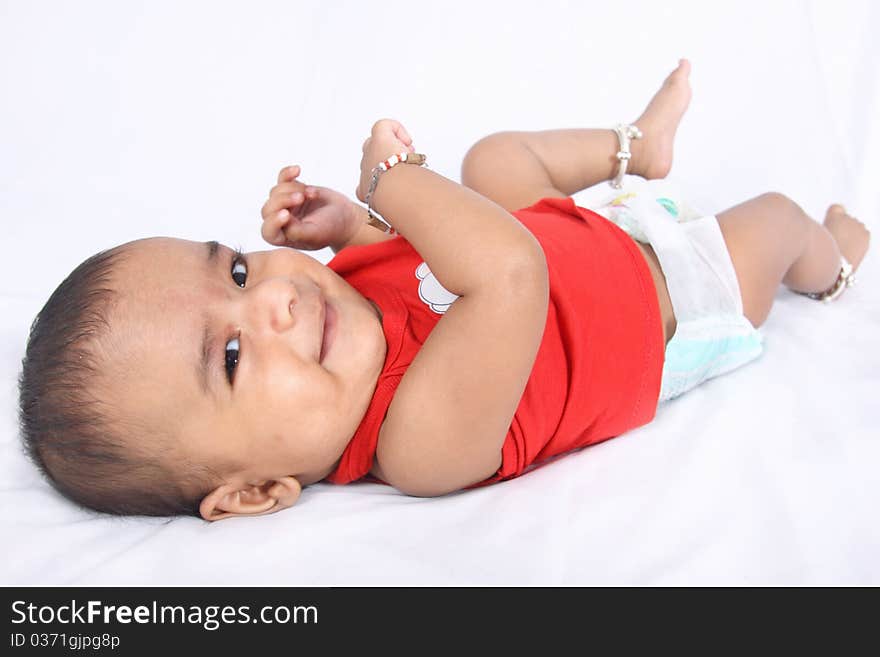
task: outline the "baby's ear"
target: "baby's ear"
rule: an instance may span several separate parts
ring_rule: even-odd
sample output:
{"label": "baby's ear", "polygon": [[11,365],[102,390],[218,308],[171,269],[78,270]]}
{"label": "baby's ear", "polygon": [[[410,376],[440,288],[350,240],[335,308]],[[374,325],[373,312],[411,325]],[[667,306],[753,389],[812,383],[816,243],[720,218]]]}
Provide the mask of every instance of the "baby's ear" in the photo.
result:
{"label": "baby's ear", "polygon": [[251,516],[269,514],[293,506],[300,496],[301,486],[297,479],[291,476],[287,476],[278,479],[265,481],[259,484],[223,484],[204,497],[200,505],[200,514],[203,519],[213,521],[236,516]]}

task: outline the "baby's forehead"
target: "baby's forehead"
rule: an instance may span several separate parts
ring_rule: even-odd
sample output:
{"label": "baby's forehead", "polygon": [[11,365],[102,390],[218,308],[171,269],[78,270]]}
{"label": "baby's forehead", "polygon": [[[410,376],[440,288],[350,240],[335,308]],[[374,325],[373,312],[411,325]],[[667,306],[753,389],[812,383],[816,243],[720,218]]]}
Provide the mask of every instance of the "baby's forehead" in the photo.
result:
{"label": "baby's forehead", "polygon": [[186,332],[187,327],[194,322],[212,285],[217,285],[222,278],[218,269],[219,263],[213,262],[211,251],[217,248],[206,243],[170,238],[150,238],[125,245],[125,257],[120,259],[119,266],[114,272],[111,285],[116,293],[117,298],[111,322],[115,332],[127,336],[127,342],[154,343],[169,331]]}
{"label": "baby's forehead", "polygon": [[197,357],[205,310],[205,300],[213,284],[219,284],[218,263],[210,264],[209,244],[170,238],[152,238],[124,245],[126,253],[113,277],[112,286],[116,294],[116,301],[108,319],[109,328],[107,374],[111,383],[124,381],[130,396],[147,399],[152,407],[165,408],[176,399],[188,398],[190,370]]}
{"label": "baby's forehead", "polygon": [[194,277],[206,277],[209,273],[210,255],[219,248],[216,242],[210,243],[189,241],[175,238],[157,237],[130,242],[123,247],[124,257],[120,259],[119,265],[114,272],[114,287],[125,296],[137,292],[146,292],[152,289],[178,286],[185,283]]}
{"label": "baby's forehead", "polygon": [[129,242],[123,248],[128,257],[126,258],[129,262],[134,261],[141,266],[148,263],[152,259],[195,259],[200,255],[203,259],[217,242],[200,242],[169,237],[152,237]]}

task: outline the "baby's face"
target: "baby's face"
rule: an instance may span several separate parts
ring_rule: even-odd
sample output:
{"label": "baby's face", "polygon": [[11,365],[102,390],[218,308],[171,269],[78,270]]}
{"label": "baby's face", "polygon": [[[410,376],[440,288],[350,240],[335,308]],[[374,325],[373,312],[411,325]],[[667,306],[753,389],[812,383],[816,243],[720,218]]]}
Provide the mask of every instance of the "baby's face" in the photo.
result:
{"label": "baby's face", "polygon": [[123,414],[131,413],[165,429],[176,440],[175,448],[191,462],[224,471],[219,473],[253,486],[277,477],[294,476],[304,485],[324,478],[334,467],[369,405],[387,351],[378,308],[326,266],[291,248],[251,253],[240,257],[223,245],[158,238],[131,243],[113,282],[122,302],[113,310],[111,352],[119,355],[110,372]]}

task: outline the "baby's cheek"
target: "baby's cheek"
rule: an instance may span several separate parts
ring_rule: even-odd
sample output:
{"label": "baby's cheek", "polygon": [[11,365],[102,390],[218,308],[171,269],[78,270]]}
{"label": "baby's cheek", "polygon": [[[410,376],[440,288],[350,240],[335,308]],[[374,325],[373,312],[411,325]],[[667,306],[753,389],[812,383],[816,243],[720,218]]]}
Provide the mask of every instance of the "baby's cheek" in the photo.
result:
{"label": "baby's cheek", "polygon": [[326,280],[326,272],[333,273],[330,269],[311,256],[294,249],[281,248],[264,252],[267,256],[265,271],[269,276],[287,276],[296,275],[307,276],[315,282]]}
{"label": "baby's cheek", "polygon": [[263,392],[259,403],[263,405],[263,410],[290,421],[295,421],[323,406],[332,404],[334,394],[332,382],[327,372],[318,363],[305,363],[294,358],[283,358],[279,357],[271,363],[261,384]]}

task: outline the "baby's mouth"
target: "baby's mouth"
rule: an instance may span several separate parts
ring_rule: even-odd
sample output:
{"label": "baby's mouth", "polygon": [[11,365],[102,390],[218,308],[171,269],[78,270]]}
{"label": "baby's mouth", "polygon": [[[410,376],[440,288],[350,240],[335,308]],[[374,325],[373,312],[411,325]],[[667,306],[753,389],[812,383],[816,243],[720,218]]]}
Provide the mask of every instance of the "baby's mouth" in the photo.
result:
{"label": "baby's mouth", "polygon": [[324,312],[323,312],[321,336],[321,343],[319,355],[319,362],[323,363],[326,355],[329,351],[335,339],[338,316],[335,308],[325,297],[322,299]]}

